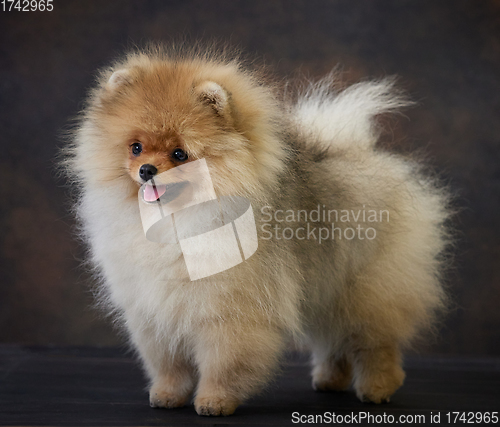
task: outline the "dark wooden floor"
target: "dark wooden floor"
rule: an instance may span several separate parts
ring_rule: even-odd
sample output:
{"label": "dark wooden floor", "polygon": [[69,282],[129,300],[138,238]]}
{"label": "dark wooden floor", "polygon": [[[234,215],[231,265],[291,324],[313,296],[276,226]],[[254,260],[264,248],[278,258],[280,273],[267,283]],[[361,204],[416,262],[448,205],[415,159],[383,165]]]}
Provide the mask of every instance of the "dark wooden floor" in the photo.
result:
{"label": "dark wooden floor", "polygon": [[[391,404],[373,405],[359,403],[352,391],[330,394],[316,393],[311,389],[307,363],[296,355],[291,355],[284,366],[283,373],[267,391],[239,408],[231,418],[203,418],[197,416],[192,406],[174,410],[154,409],[149,407],[145,380],[136,361],[119,349],[99,348],[60,348],[7,346],[0,346],[0,425],[79,425],[84,426],[105,425],[144,426],[168,425],[181,426],[201,425],[292,426],[292,414],[314,415],[334,412],[338,415],[362,414],[394,416],[397,422],[400,415],[425,415],[426,424],[430,424],[430,415],[441,414],[441,422],[432,425],[448,425],[445,414],[450,411],[494,412],[500,410],[500,359],[463,359],[411,358],[406,361],[407,380],[404,386],[394,395]],[[358,420],[357,425],[378,425]]]}

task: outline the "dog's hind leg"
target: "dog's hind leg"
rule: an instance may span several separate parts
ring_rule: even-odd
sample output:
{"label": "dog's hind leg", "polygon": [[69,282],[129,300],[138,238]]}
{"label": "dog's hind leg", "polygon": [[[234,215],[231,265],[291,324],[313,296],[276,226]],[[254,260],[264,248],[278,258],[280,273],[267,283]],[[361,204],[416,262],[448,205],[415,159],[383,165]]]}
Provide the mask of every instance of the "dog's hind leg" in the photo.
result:
{"label": "dog's hind leg", "polygon": [[345,390],[350,386],[352,379],[352,369],[351,364],[345,355],[339,356],[332,355],[321,361],[316,360],[313,362],[312,379],[313,388],[317,391],[341,391]]}
{"label": "dog's hind leg", "polygon": [[362,348],[353,352],[351,360],[352,360],[354,377],[354,388],[359,399],[364,402],[369,402],[378,403],[389,402],[391,396],[404,382],[405,374],[402,368],[401,352],[396,345],[388,345],[375,348]]}

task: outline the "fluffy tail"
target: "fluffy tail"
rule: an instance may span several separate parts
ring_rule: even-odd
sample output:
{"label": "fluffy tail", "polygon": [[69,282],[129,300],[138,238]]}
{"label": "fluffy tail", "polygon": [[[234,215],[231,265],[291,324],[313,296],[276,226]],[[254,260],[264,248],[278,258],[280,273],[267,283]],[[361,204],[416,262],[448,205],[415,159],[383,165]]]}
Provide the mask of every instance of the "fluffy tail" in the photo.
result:
{"label": "fluffy tail", "polygon": [[300,94],[297,102],[292,112],[302,132],[310,135],[325,148],[331,147],[346,148],[354,146],[368,148],[375,144],[379,135],[379,130],[374,119],[379,114],[397,111],[400,108],[411,104],[401,93],[394,89],[394,79],[389,78],[378,81],[363,82],[355,84],[340,92],[335,91],[336,75],[332,73],[316,83],[311,84]]}

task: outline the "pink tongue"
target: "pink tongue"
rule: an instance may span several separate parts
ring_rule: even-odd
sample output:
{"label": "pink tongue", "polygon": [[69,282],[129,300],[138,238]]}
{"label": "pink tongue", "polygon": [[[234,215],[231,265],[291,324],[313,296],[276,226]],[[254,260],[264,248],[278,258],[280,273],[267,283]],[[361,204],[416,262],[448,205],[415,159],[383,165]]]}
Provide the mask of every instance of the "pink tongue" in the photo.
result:
{"label": "pink tongue", "polygon": [[160,198],[166,191],[166,185],[158,185],[154,186],[150,185],[146,185],[144,189],[144,200],[148,202],[151,202],[156,200]]}

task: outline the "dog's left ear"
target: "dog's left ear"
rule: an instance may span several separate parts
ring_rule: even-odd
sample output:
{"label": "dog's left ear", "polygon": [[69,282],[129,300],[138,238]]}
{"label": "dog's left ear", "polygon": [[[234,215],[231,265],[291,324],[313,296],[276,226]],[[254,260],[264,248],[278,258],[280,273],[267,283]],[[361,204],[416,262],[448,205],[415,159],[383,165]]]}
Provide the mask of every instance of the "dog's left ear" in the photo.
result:
{"label": "dog's left ear", "polygon": [[218,84],[211,81],[207,81],[202,83],[195,88],[195,92],[200,100],[204,103],[212,107],[218,115],[223,117],[230,118],[231,113],[230,110],[229,94]]}

